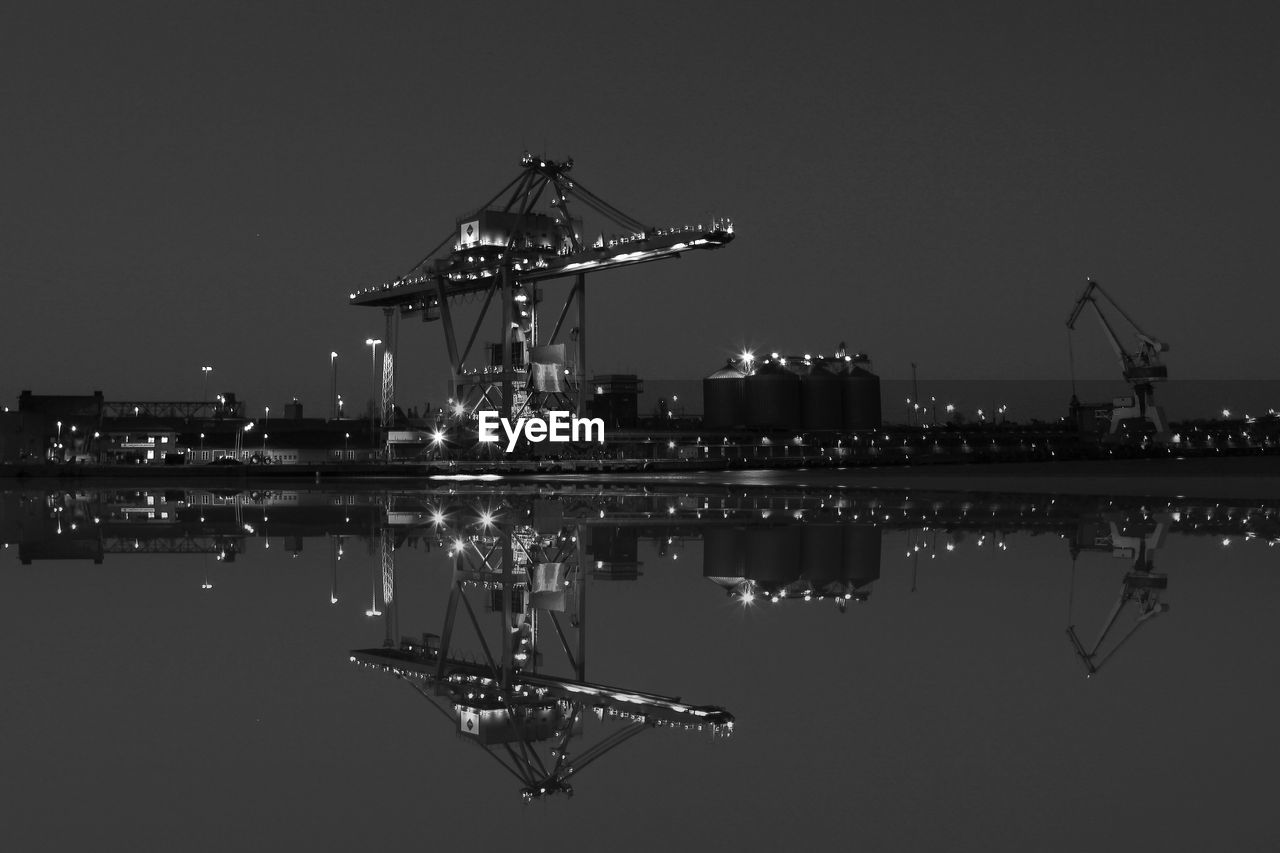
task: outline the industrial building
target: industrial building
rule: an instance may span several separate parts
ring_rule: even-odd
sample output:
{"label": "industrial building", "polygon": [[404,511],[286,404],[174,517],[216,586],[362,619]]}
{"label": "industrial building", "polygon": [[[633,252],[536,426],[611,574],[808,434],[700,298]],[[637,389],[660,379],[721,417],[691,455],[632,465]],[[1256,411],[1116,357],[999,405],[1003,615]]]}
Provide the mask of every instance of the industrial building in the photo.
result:
{"label": "industrial building", "polygon": [[20,395],[17,410],[0,413],[0,460],[7,464],[140,465],[232,463],[295,464],[368,460],[382,455],[382,438],[374,434],[367,419],[304,418],[301,404],[295,400],[274,418],[264,407],[264,418],[248,418],[245,404],[232,393],[219,394],[213,401],[107,401],[100,390],[88,395],[39,395],[27,390]]}

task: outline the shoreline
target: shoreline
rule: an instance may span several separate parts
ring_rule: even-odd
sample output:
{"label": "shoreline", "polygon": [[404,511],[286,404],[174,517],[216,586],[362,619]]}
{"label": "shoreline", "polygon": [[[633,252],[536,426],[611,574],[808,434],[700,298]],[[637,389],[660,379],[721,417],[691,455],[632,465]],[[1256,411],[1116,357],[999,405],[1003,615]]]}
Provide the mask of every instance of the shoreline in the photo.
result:
{"label": "shoreline", "polygon": [[325,484],[357,486],[420,480],[424,486],[461,482],[626,483],[699,484],[750,489],[780,487],[905,490],[1023,494],[1108,494],[1173,498],[1280,499],[1280,455],[1139,459],[1036,461],[988,463],[834,467],[775,466],[751,468],[692,468],[675,463],[657,466],[615,465],[597,462],[571,469],[532,462],[490,463],[373,464],[246,466],[63,465],[7,466],[0,470],[0,480],[14,483],[71,482],[81,484],[157,482],[237,486]]}

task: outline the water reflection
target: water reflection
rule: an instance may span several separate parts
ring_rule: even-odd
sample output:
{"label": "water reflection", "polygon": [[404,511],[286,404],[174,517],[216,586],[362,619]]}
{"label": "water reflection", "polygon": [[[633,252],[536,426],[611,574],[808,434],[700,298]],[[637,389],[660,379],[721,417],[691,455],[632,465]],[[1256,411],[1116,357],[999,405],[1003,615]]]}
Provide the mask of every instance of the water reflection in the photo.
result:
{"label": "water reflection", "polygon": [[[591,590],[603,583],[644,593],[642,547],[722,588],[737,608],[833,608],[841,612],[872,606],[886,554],[909,558],[915,590],[919,565],[976,550],[1007,551],[1017,533],[1058,537],[1071,562],[1064,621],[1068,644],[1089,677],[1110,668],[1140,632],[1148,654],[1157,654],[1159,631],[1146,628],[1168,610],[1169,576],[1157,570],[1161,556],[1186,536],[1211,537],[1226,547],[1240,538],[1273,544],[1280,539],[1280,507],[1241,501],[1149,500],[1100,496],[962,495],[920,492],[563,487],[457,487],[443,490],[315,491],[222,491],[197,489],[27,490],[0,496],[0,539],[24,565],[49,560],[105,561],[118,555],[204,555],[201,589],[216,596],[216,566],[241,558],[252,541],[296,556],[318,546],[328,559],[330,605],[354,591],[340,589],[339,564],[350,552],[368,556],[369,573],[355,591],[367,616],[382,623],[383,646],[351,651],[351,662],[397,678],[421,698],[437,726],[473,743],[514,777],[525,799],[572,792],[578,773],[651,728],[677,730],[683,738],[731,733],[735,717],[712,696],[676,697],[615,685],[608,671],[588,670]],[[439,614],[437,620],[402,626],[404,574],[438,566],[450,573],[444,594],[423,604]],[[1077,595],[1076,564],[1114,567],[1118,589],[1113,600]]]}
{"label": "water reflection", "polygon": [[[1081,526],[1079,534],[1071,541],[1072,567],[1071,597],[1068,607],[1069,622],[1074,611],[1075,561],[1081,551],[1099,551],[1130,562],[1130,566],[1123,576],[1118,597],[1095,639],[1088,647],[1082,641],[1073,622],[1067,627],[1067,635],[1088,676],[1093,677],[1125,645],[1144,624],[1159,614],[1168,612],[1170,608],[1161,598],[1168,585],[1167,575],[1155,571],[1155,552],[1165,544],[1167,528],[1173,517],[1169,512],[1151,514],[1110,511]],[[1118,637],[1109,637],[1126,611],[1133,611],[1133,618],[1127,629]],[[1255,535],[1247,524],[1243,536]]]}
{"label": "water reflection", "polygon": [[[441,631],[395,642],[398,600],[395,587],[394,532],[381,536],[382,592],[388,634],[383,648],[354,651],[350,660],[401,678],[465,736],[484,749],[521,783],[521,795],[527,800],[558,793],[573,795],[572,777],[621,744],[650,728],[669,727],[723,734],[732,733],[733,717],[722,708],[684,704],[677,697],[659,696],[587,680],[587,592],[580,525],[566,525],[558,512],[533,512],[531,523],[511,525],[497,520],[514,512],[464,505],[430,507],[428,517],[441,545],[447,542],[452,577]],[[618,724],[590,746],[583,742],[585,716]],[[487,632],[471,598],[479,597],[481,611],[492,615]],[[548,658],[558,658],[563,673],[549,672]],[[467,634],[473,644],[470,654],[462,650]]]}

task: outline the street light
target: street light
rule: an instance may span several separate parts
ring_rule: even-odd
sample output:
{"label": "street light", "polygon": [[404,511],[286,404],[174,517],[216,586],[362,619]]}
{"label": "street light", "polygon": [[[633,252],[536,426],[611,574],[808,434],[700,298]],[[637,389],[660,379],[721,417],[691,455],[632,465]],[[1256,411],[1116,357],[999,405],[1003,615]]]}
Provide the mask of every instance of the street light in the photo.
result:
{"label": "street light", "polygon": [[208,398],[207,391],[208,378],[209,374],[214,368],[210,366],[202,366],[201,369],[203,376],[203,390],[201,400],[202,402]]}
{"label": "street light", "polygon": [[338,418],[338,397],[336,389],[337,385],[337,369],[336,365],[338,354],[336,351],[331,351],[330,355],[331,363],[331,391],[330,395],[331,411],[331,417]]}
{"label": "street light", "polygon": [[377,411],[377,400],[376,351],[377,346],[382,343],[381,339],[367,338],[365,344],[370,346],[371,354],[371,398],[370,421],[371,444],[376,441],[375,434],[376,429],[375,424],[375,419]]}

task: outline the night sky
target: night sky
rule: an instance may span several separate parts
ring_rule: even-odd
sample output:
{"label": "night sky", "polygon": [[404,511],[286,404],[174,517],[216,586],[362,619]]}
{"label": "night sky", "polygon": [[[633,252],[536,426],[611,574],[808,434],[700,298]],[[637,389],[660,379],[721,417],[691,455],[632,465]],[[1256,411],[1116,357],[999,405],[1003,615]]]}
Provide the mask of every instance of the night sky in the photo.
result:
{"label": "night sky", "polygon": [[[732,216],[739,238],[727,249],[591,278],[591,368],[658,378],[701,377],[742,344],[789,351],[826,351],[842,340],[871,354],[881,375],[948,378],[1065,379],[1064,320],[1087,274],[1100,279],[1149,330],[1172,344],[1171,377],[1272,379],[1280,116],[1277,14],[1264,4],[926,4],[726,5],[594,3],[503,4],[10,4],[0,15],[0,270],[7,304],[0,317],[0,394],[105,392],[109,399],[199,397],[202,364],[215,367],[210,390],[234,391],[256,408],[299,396],[313,414],[324,413],[330,349],[341,353],[340,392],[362,405],[369,395],[368,336],[382,337],[381,312],[347,306],[350,290],[402,274],[472,209],[516,175],[524,150],[576,159],[575,176],[624,211],[658,226]],[[440,325],[403,324],[399,397],[406,406],[442,398],[446,369]],[[1083,375],[1117,373],[1099,330],[1088,320],[1076,350]]]}

